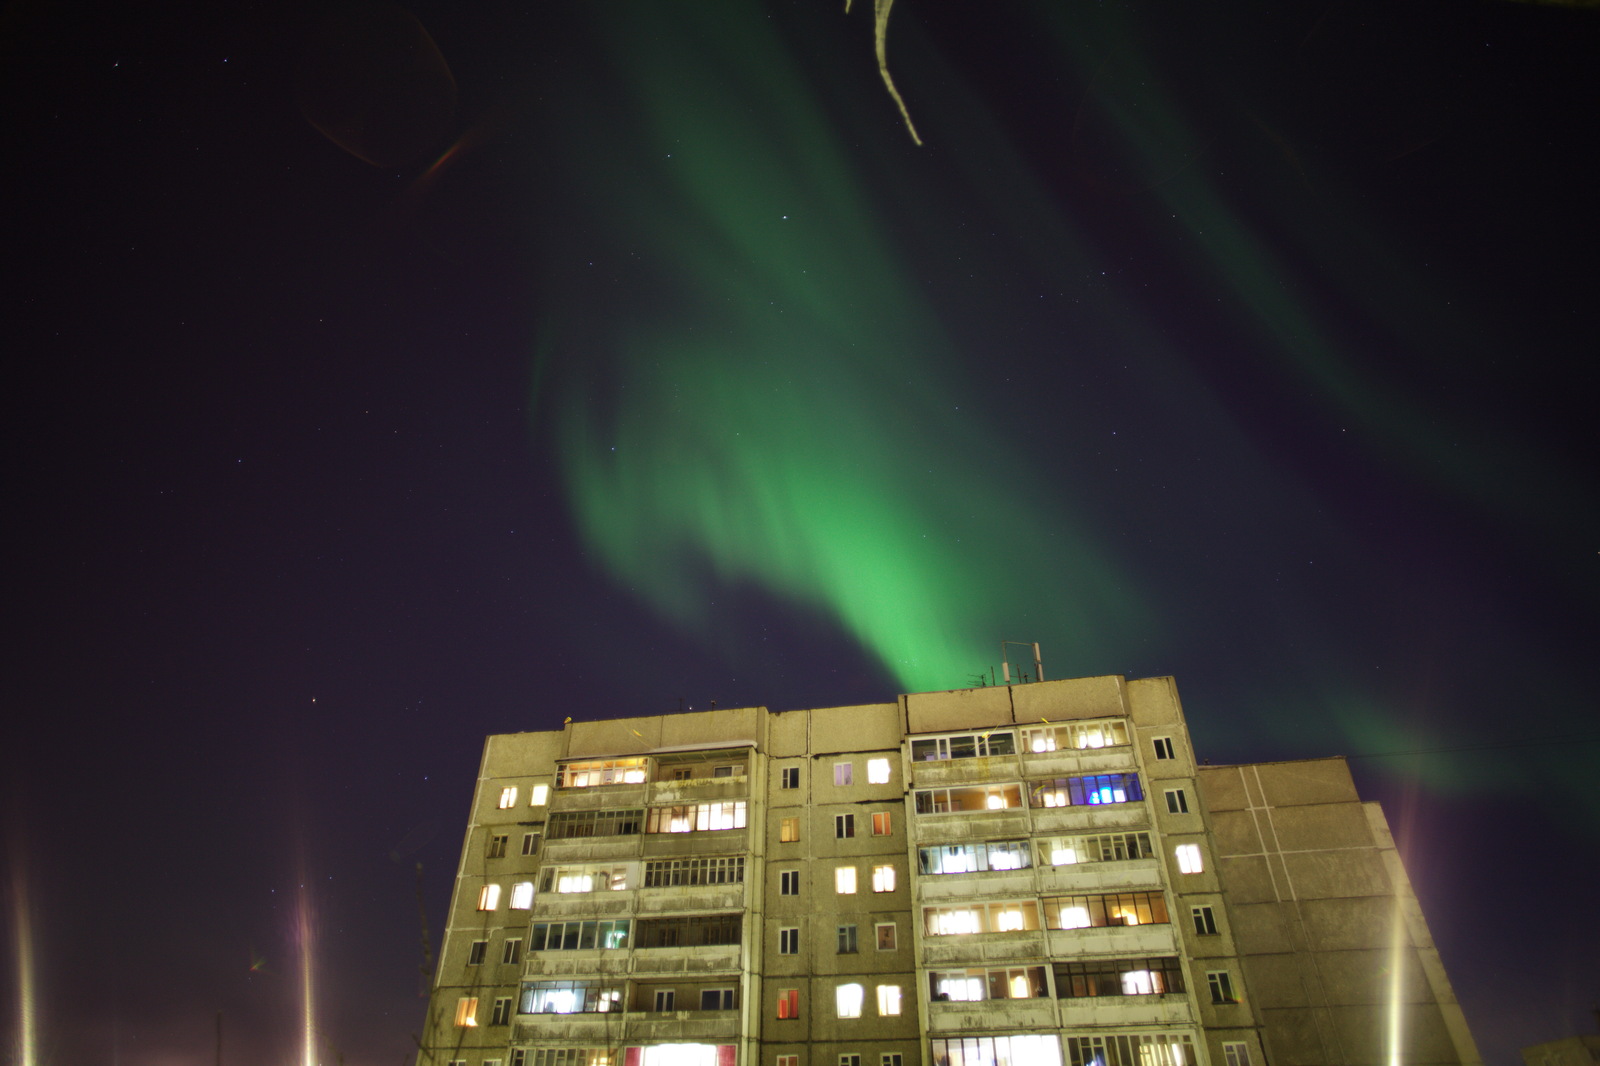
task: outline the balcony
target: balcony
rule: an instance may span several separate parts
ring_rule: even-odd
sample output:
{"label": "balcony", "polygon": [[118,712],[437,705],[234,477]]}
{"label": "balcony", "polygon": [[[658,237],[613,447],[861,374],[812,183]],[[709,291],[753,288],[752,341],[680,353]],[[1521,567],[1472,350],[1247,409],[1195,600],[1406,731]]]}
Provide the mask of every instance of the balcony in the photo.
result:
{"label": "balcony", "polygon": [[1030,835],[1028,808],[1016,807],[976,812],[915,814],[911,816],[914,841],[921,845],[949,843],[964,843],[976,840],[1018,838]]}
{"label": "balcony", "polygon": [[1000,898],[1025,898],[1039,894],[1035,880],[1035,872],[1031,867],[1019,870],[978,872],[959,874],[919,875],[916,881],[918,898],[925,901],[941,901],[951,899]]}
{"label": "balcony", "polygon": [[1138,769],[1132,746],[1122,745],[1096,749],[1072,749],[1038,753],[1025,753],[1022,757],[1023,775],[1028,777],[1051,776],[1072,776],[1113,772],[1124,772]]}
{"label": "balcony", "polygon": [[1185,993],[1077,998],[1059,1000],[1062,1026],[1155,1026],[1195,1024],[1197,1020],[1191,997]]}
{"label": "balcony", "polygon": [[952,1002],[934,1001],[929,1004],[929,1031],[935,1033],[970,1031],[989,1031],[1000,1029],[1018,1032],[1057,1027],[1057,1011],[1055,1001],[1043,997],[1034,999],[997,999],[972,1002]]}
{"label": "balcony", "polygon": [[624,1017],[622,1042],[674,1042],[703,1040],[707,1041],[732,1042],[738,1038],[740,1031],[740,1011],[736,1009],[658,1012],[631,1012]]}
{"label": "balcony", "polygon": [[721,778],[708,777],[677,780],[657,781],[650,788],[649,805],[662,806],[747,798],[749,793],[749,778],[741,775]]}
{"label": "balcony", "polygon": [[589,810],[611,808],[639,808],[646,805],[647,785],[640,783],[558,788],[552,794],[550,808],[555,811]]}
{"label": "balcony", "polygon": [[922,966],[931,968],[940,966],[961,967],[976,966],[991,963],[1041,959],[1046,957],[1044,933],[1040,930],[1014,933],[974,933],[932,937],[924,936],[922,943]]}
{"label": "balcony", "polygon": [[913,761],[907,764],[909,783],[916,787],[938,787],[954,785],[1012,781],[1022,776],[1018,757],[1013,755],[994,755],[954,759]]}
{"label": "balcony", "polygon": [[536,899],[533,911],[536,918],[557,920],[571,918],[606,918],[630,915],[634,912],[634,891],[602,891],[582,893],[541,893]]}
{"label": "balcony", "polygon": [[638,894],[636,914],[642,915],[735,910],[744,908],[745,886],[742,882],[723,885],[672,886],[642,889]]}
{"label": "balcony", "polygon": [[1127,803],[1037,808],[1033,810],[1033,831],[1040,835],[1089,833],[1120,830],[1149,828],[1151,819],[1145,802],[1137,801]]}
{"label": "balcony", "polygon": [[546,841],[543,851],[543,862],[547,864],[573,865],[590,862],[606,862],[638,857],[640,847],[640,834],[572,838]]}
{"label": "balcony", "polygon": [[1079,894],[1093,894],[1131,889],[1158,890],[1163,883],[1160,862],[1153,858],[1143,859],[1088,862],[1038,868],[1038,884],[1040,895]]}
{"label": "balcony", "polygon": [[740,969],[742,949],[739,945],[717,945],[692,947],[636,949],[633,955],[633,972],[640,975],[689,974],[703,974],[736,972]]}
{"label": "balcony", "polygon": [[1082,955],[1115,955],[1135,957],[1176,954],[1177,950],[1175,931],[1169,922],[1136,926],[1121,925],[1065,930],[1051,930],[1046,933],[1049,953],[1053,958],[1070,959]]}

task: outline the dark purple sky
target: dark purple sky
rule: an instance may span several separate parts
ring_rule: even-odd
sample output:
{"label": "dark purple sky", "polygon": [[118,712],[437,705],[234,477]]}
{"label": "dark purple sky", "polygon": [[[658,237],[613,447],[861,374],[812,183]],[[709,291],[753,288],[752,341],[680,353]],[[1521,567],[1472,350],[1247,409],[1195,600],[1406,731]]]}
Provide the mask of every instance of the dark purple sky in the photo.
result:
{"label": "dark purple sky", "polygon": [[[7,1034],[16,1022],[16,919],[27,886],[42,1064],[150,1066],[212,1061],[220,1011],[229,1066],[287,1062],[297,1044],[297,898],[311,901],[323,1062],[398,1066],[422,1018],[419,895],[436,945],[483,736],[708,703],[798,708],[893,699],[904,676],[842,621],[842,601],[786,585],[758,535],[751,569],[730,568],[704,543],[657,551],[651,499],[685,472],[746,455],[707,397],[841,434],[855,411],[880,412],[888,514],[940,515],[931,498],[976,502],[958,517],[974,547],[925,610],[999,639],[1040,640],[1051,675],[1176,675],[1200,755],[1216,762],[1349,754],[1366,794],[1383,800],[1486,1062],[1510,1066],[1518,1047],[1590,1028],[1600,939],[1592,914],[1597,601],[1593,427],[1600,307],[1593,169],[1600,15],[1557,5],[1443,2],[1317,5],[899,4],[890,27],[891,64],[926,144],[913,148],[876,77],[868,12],[817,3],[538,5],[350,6],[335,20],[289,4],[15,4],[5,12],[7,464],[13,517],[4,757]],[[767,304],[788,315],[746,355],[764,366],[825,321],[860,347],[797,367],[838,388],[766,401],[745,365],[696,362]],[[775,189],[811,209],[820,305],[804,309],[777,240],[714,229]],[[660,447],[631,493],[585,478],[568,422],[587,403],[616,437]],[[786,487],[823,453],[794,447],[764,454],[763,483]],[[683,143],[726,152],[698,188],[663,157]],[[702,394],[630,401],[694,363]],[[897,342],[907,306],[922,307],[935,350]],[[1017,612],[989,611],[1001,556]],[[691,353],[663,373],[648,340]],[[842,224],[845,186],[873,229]],[[952,687],[990,662],[952,665]]]}

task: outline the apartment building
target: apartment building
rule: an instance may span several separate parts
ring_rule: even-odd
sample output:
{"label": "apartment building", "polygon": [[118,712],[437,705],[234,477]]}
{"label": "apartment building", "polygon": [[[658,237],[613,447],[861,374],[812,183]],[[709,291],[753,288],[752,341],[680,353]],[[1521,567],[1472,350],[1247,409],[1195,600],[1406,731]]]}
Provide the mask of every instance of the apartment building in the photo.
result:
{"label": "apartment building", "polygon": [[1113,676],[907,695],[892,703],[781,712],[756,707],[566,724],[562,729],[487,739],[418,1066],[1236,1066],[1378,1062],[1398,1040],[1405,1063],[1476,1063],[1478,1058],[1379,812],[1356,798],[1341,759],[1250,767],[1197,767],[1173,681]]}

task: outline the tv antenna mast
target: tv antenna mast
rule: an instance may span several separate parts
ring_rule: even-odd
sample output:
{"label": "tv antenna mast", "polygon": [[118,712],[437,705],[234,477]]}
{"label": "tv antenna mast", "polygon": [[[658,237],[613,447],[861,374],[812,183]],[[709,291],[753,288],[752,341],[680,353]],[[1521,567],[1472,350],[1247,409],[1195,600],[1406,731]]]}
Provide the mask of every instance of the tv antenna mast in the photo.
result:
{"label": "tv antenna mast", "polygon": [[[1002,675],[1004,684],[1012,684],[1012,679],[1007,650],[1009,646],[1017,646],[1027,648],[1031,648],[1035,667],[1034,676],[1034,681],[1043,681],[1042,663],[1039,643],[1035,642],[1001,641],[1002,657]],[[1026,675],[1019,671],[1019,682],[1026,682]]]}

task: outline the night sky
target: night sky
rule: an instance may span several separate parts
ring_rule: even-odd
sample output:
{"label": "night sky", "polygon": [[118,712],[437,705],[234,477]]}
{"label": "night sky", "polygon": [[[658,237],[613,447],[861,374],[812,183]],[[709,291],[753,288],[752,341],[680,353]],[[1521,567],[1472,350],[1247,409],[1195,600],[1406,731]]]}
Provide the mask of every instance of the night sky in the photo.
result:
{"label": "night sky", "polygon": [[302,922],[310,928],[320,1063],[401,1066],[423,1021],[424,939],[436,949],[484,735],[683,708],[838,706],[987,681],[1005,639],[1041,643],[1047,677],[1175,675],[1200,757],[1216,762],[1348,754],[1365,795],[1382,800],[1487,1063],[1511,1066],[1519,1046],[1593,1030],[1600,928],[1592,912],[1600,821],[1595,671],[1600,602],[1595,474],[1600,10],[1486,0],[1168,3],[1153,0],[901,1],[888,26],[888,62],[922,140],[915,146],[876,70],[871,1],[741,0],[313,6],[211,3],[107,5],[18,1],[4,7],[4,335],[9,541],[3,756],[6,1053],[17,1047],[19,984],[33,991],[37,1064],[151,1066],[214,1062],[219,1011],[228,1066],[299,1062]]}

